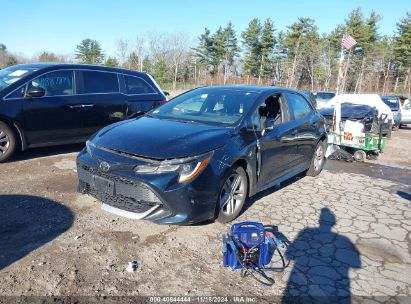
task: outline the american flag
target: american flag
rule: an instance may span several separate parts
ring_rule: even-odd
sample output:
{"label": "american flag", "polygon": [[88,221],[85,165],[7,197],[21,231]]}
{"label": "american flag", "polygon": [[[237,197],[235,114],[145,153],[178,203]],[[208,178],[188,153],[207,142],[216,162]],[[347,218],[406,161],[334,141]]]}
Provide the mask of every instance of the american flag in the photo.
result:
{"label": "american flag", "polygon": [[341,44],[342,48],[349,49],[350,49],[355,45],[357,44],[356,40],[351,36],[348,34],[344,34],[342,39]]}

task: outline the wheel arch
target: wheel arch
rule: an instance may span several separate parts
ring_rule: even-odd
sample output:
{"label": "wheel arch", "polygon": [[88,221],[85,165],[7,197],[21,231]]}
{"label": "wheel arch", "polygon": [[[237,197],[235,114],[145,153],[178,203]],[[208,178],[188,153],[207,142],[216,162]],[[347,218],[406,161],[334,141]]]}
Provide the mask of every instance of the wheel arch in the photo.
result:
{"label": "wheel arch", "polygon": [[244,158],[240,158],[236,160],[235,160],[233,164],[231,165],[233,166],[237,165],[243,168],[245,172],[247,177],[248,189],[248,195],[250,196],[254,194],[255,194],[255,180],[252,167],[249,160],[248,160]]}
{"label": "wheel arch", "polygon": [[22,151],[24,151],[27,147],[27,145],[24,134],[16,123],[2,116],[0,116],[0,121],[4,123],[10,127],[16,135],[16,137],[18,140],[17,144],[19,149]]}

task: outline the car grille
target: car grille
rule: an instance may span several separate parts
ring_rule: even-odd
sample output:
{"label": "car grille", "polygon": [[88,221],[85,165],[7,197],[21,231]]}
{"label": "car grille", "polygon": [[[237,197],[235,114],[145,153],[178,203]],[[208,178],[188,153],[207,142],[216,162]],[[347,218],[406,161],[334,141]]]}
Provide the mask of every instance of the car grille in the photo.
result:
{"label": "car grille", "polygon": [[[157,205],[162,205],[161,201],[155,193],[147,186],[143,183],[130,180],[122,177],[99,171],[85,165],[79,165],[78,168],[79,183],[78,187],[78,191],[85,194],[89,194],[106,204],[127,211],[138,213],[142,213],[152,208]],[[93,182],[93,176],[97,176],[114,183],[115,190],[111,193],[109,193],[95,186]]]}

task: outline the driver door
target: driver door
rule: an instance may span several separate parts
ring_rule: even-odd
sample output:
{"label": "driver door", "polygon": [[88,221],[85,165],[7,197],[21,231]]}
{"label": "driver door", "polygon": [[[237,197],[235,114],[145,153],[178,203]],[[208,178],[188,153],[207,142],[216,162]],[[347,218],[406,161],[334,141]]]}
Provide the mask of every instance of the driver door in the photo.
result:
{"label": "driver door", "polygon": [[[297,158],[297,150],[296,141],[297,127],[294,121],[290,119],[290,115],[286,101],[280,93],[269,97],[261,104],[256,114],[260,122],[259,131],[257,131],[259,155],[260,155],[258,174],[258,186],[260,189],[269,187],[272,182],[286,175],[295,169]],[[260,109],[266,106],[266,102],[273,97],[276,99],[280,107],[277,117],[264,117],[264,112]],[[265,129],[268,124],[272,124],[272,130]],[[274,122],[270,122],[270,119],[274,119]]]}
{"label": "driver door", "polygon": [[72,70],[59,70],[46,73],[35,78],[28,82],[27,87],[39,86],[45,89],[45,95],[41,97],[23,98],[23,103],[25,127],[25,134],[29,145],[71,142],[79,140],[83,137],[82,130],[82,118],[83,112],[78,99],[75,95],[75,87],[74,74]]}

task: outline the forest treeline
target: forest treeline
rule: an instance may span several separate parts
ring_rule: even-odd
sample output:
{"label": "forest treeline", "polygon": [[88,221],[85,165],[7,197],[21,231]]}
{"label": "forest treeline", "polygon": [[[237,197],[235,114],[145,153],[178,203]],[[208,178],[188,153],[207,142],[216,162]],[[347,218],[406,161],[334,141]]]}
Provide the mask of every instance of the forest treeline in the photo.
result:
{"label": "forest treeline", "polygon": [[260,20],[256,18],[250,21],[248,27],[239,32],[230,21],[213,32],[206,28],[193,42],[187,33],[170,33],[148,32],[132,40],[120,39],[116,42],[117,52],[109,56],[105,54],[100,43],[91,39],[83,39],[74,51],[74,56],[60,56],[48,51],[41,52],[34,58],[29,59],[13,55],[4,44],[0,44],[0,68],[21,62],[44,61],[75,62],[107,65],[148,72],[155,76],[158,83],[166,89],[190,88],[196,86],[223,84],[260,84],[311,90],[335,91],[338,74],[342,35],[346,33],[354,37],[357,43],[352,49],[344,51],[345,60],[341,70],[345,76],[342,91],[349,92],[375,92],[384,94],[393,93],[411,95],[411,13],[407,12],[396,24],[392,35],[382,35],[379,31],[381,16],[374,12],[365,17],[361,9],[357,8],[350,13],[342,24],[337,25],[331,32],[321,34],[313,18],[301,17],[281,31],[277,29],[273,19]]}

